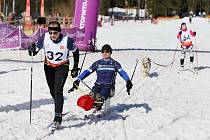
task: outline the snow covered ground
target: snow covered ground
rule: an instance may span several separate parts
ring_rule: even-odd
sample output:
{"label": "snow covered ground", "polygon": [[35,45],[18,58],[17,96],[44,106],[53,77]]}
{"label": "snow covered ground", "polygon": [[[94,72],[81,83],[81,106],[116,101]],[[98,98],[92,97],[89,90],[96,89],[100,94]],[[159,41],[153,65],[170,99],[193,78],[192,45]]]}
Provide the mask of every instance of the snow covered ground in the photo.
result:
{"label": "snow covered ground", "polygon": [[[149,77],[143,78],[138,64],[133,80],[134,85],[130,97],[126,94],[125,81],[118,75],[116,81],[116,90],[115,95],[111,101],[111,113],[101,118],[97,119],[84,120],[84,111],[76,105],[77,99],[84,94],[89,92],[88,88],[81,84],[81,91],[76,91],[70,94],[66,91],[72,87],[72,81],[67,79],[64,89],[65,100],[64,107],[64,112],[71,112],[63,117],[62,130],[56,131],[54,135],[44,137],[45,140],[109,140],[138,140],[142,139],[147,140],[210,140],[210,87],[209,83],[210,79],[210,63],[209,59],[210,43],[210,24],[207,19],[199,18],[194,18],[192,24],[187,26],[196,30],[197,36],[194,42],[199,53],[195,54],[195,64],[199,74],[194,74],[188,71],[178,74],[180,51],[169,51],[178,48],[176,35],[179,30],[181,22],[187,19],[161,21],[156,25],[150,24],[150,21],[144,23],[131,21],[127,22],[115,22],[114,27],[106,23],[102,28],[98,28],[97,35],[97,45],[99,50],[103,44],[108,43],[115,49],[129,49],[134,48],[137,50],[118,51],[114,51],[112,57],[120,62],[131,78],[136,61],[144,56],[150,57],[153,62],[164,65],[168,65],[175,59],[173,65],[166,67],[156,65],[152,62],[152,66]],[[27,51],[5,51],[0,51],[0,140],[33,140],[43,137],[48,131],[47,127],[52,121],[54,113],[53,101],[50,96],[43,69],[43,62],[39,62],[43,57],[40,52],[34,59],[33,70],[33,98],[32,121],[30,126],[29,119],[30,79],[31,58],[27,55]],[[101,57],[101,53],[89,53],[86,58],[84,68],[86,68],[93,62]],[[91,87],[95,80],[95,73],[84,80]],[[187,56],[186,63],[187,68],[189,59]],[[81,55],[80,59],[82,63],[83,55]]]}

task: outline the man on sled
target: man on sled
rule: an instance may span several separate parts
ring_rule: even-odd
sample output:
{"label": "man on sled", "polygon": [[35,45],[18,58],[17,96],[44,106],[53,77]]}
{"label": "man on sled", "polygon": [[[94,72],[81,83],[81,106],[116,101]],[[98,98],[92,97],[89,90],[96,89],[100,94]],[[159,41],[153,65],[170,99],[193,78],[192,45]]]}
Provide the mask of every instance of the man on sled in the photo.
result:
{"label": "man on sled", "polygon": [[[100,59],[95,62],[86,70],[80,74],[74,82],[73,85],[72,90],[73,92],[73,89],[78,89],[79,83],[88,76],[92,73],[96,71],[97,77],[96,81],[90,92],[88,96],[87,95],[85,96],[93,99],[93,109],[94,107],[96,112],[102,112],[107,111],[110,105],[110,98],[114,96],[115,84],[116,74],[119,73],[122,78],[126,81],[126,86],[128,94],[133,85],[129,77],[126,72],[122,69],[121,65],[115,60],[111,58],[112,50],[112,49],[109,44],[105,44],[102,48],[101,52],[102,54],[102,59]],[[81,104],[86,104],[80,102],[83,101],[79,99],[78,101],[80,105],[79,105],[81,108]],[[92,109],[91,108],[91,107],[88,109],[82,108],[86,110]]]}

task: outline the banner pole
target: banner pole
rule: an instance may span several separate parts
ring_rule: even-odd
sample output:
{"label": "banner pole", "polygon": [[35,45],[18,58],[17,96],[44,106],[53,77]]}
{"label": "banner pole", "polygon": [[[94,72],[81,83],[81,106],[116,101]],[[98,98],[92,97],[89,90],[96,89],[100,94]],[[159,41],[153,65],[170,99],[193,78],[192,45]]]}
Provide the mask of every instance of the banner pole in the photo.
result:
{"label": "banner pole", "polygon": [[18,26],[19,30],[19,44],[20,56],[20,60],[22,60],[21,51],[21,49],[22,45],[21,47],[22,41],[21,30],[20,25]]}

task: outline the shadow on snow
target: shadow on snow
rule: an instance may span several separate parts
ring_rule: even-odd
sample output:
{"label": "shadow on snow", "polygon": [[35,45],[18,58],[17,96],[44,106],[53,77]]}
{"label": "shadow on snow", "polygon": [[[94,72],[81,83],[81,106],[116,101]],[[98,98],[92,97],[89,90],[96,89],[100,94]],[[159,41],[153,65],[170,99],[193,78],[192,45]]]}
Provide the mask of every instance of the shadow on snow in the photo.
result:
{"label": "shadow on snow", "polygon": [[[31,63],[31,60],[23,61],[25,60],[20,60],[6,59],[1,59],[0,62],[12,62],[25,63]],[[43,61],[38,60],[40,61],[37,61],[33,60],[33,63],[41,63]]]}
{"label": "shadow on snow", "polygon": [[[30,108],[30,102],[27,102],[23,103],[14,105],[10,105],[2,106],[0,108],[0,112],[8,112],[13,110],[17,112],[18,111],[25,110],[29,110]],[[42,99],[38,100],[33,100],[33,103],[32,108],[38,108],[42,105],[45,105],[54,104],[54,103],[53,99]]]}
{"label": "shadow on snow", "polygon": [[154,77],[158,77],[160,75],[156,72],[152,72],[154,73],[150,73],[149,76],[150,78]]}
{"label": "shadow on snow", "polygon": [[205,69],[209,69],[210,67],[208,66],[198,66],[200,67],[195,67],[195,70],[199,71]]}
{"label": "shadow on snow", "polygon": [[15,70],[4,71],[0,71],[0,74],[3,74],[15,71],[27,70],[29,69],[13,69]]}
{"label": "shadow on snow", "polygon": [[[124,120],[122,121],[126,120],[127,117],[129,117],[129,115],[124,115],[119,113],[124,113],[122,112],[127,111],[134,108],[143,108],[145,109],[145,113],[148,113],[153,110],[152,109],[147,103],[144,103],[140,104],[118,104],[115,106],[111,106],[108,113],[103,115],[104,116],[98,117],[96,116],[92,118],[87,119],[79,117],[76,115],[72,115],[63,121],[67,122],[70,121],[72,122],[69,123],[72,125],[67,125],[62,127],[62,129],[76,127],[81,127],[88,124],[96,124],[101,121],[107,121]],[[71,121],[77,121],[75,122],[79,121],[79,123],[73,124],[72,124],[73,122]]]}

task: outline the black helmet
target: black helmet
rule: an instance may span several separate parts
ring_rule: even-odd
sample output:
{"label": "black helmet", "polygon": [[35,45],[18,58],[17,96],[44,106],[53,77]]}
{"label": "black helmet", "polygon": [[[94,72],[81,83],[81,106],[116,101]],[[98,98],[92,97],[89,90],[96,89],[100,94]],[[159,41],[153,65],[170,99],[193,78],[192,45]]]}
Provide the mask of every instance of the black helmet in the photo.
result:
{"label": "black helmet", "polygon": [[103,45],[101,52],[105,52],[103,51],[110,52],[112,55],[112,49],[110,45],[108,44],[104,44],[106,45]]}

